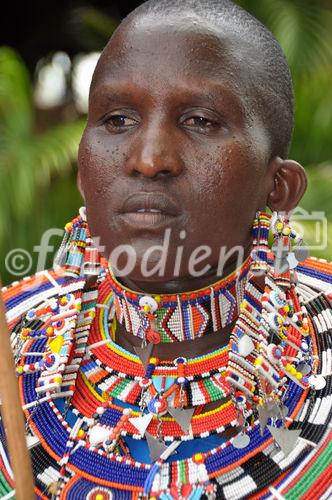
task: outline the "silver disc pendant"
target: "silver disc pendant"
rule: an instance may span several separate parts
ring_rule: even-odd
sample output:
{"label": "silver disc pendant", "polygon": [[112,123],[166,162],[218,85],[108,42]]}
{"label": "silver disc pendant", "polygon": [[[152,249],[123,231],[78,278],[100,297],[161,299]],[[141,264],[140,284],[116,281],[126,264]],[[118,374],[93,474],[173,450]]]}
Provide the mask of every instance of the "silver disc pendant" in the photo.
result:
{"label": "silver disc pendant", "polygon": [[326,382],[325,378],[321,375],[313,375],[309,377],[309,384],[315,388],[315,390],[320,390],[324,388],[326,384]]}
{"label": "silver disc pendant", "polygon": [[240,339],[238,343],[238,351],[241,356],[245,357],[249,355],[255,348],[255,346],[251,338],[247,335],[243,335]]}
{"label": "silver disc pendant", "polygon": [[297,260],[301,262],[307,259],[309,256],[310,255],[307,247],[302,241],[302,245],[300,245],[294,248],[294,253]]}
{"label": "silver disc pendant", "polygon": [[250,438],[248,434],[242,433],[240,433],[234,438],[232,443],[235,448],[240,449],[244,448],[248,446],[250,442]]}

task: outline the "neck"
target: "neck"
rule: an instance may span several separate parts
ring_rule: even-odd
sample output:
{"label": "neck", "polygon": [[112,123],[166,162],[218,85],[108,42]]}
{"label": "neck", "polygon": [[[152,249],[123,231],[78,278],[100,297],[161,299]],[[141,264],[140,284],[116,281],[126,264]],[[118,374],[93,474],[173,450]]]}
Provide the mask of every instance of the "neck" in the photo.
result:
{"label": "neck", "polygon": [[246,260],[250,254],[251,248],[251,241],[244,251],[243,257],[240,261],[237,254],[230,257],[225,263],[222,268],[222,273],[218,272],[218,266],[212,266],[207,273],[200,277],[186,276],[173,278],[163,281],[149,281],[143,278],[139,279],[132,279],[128,277],[121,278],[122,284],[127,287],[138,292],[156,294],[172,294],[183,293],[192,290],[198,290],[205,287],[208,287],[230,274]]}
{"label": "neck", "polygon": [[[193,355],[200,354],[224,345],[228,343],[232,325],[238,316],[240,304],[244,297],[245,286],[248,275],[250,261],[249,257],[236,271],[210,285],[211,281],[206,285],[198,289],[177,294],[151,294],[137,290],[137,286],[130,288],[116,281],[112,274],[108,273],[110,285],[114,293],[115,308],[118,320],[117,333],[117,342],[127,349],[132,349],[150,342],[158,345],[154,347],[154,355],[164,359],[168,359],[180,354],[175,346],[181,343],[181,352]],[[235,264],[230,261],[226,270],[233,270]],[[196,286],[203,283],[195,281]]]}

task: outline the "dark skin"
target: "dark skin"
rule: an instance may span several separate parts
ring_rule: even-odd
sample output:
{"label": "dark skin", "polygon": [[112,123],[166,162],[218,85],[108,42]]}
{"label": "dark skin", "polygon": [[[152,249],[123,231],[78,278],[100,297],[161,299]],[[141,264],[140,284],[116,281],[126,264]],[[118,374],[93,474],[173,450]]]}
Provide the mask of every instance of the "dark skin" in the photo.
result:
{"label": "dark skin", "polygon": [[[238,39],[230,34],[218,37],[205,26],[180,19],[171,23],[166,19],[161,19],[158,24],[141,19],[124,23],[112,38],[102,56],[95,73],[91,89],[88,121],[79,150],[78,186],[85,201],[91,234],[99,236],[107,257],[117,245],[132,244],[137,256],[136,267],[121,281],[130,288],[149,293],[173,293],[203,288],[219,279],[216,275],[220,246],[228,250],[239,244],[245,249],[244,256],[249,255],[251,243],[250,231],[256,211],[269,207],[273,210],[289,211],[296,207],[306,188],[306,177],[303,168],[294,161],[270,156],[270,141],[262,119],[255,111],[255,89],[247,89],[246,68],[244,64]],[[153,354],[162,359],[172,359],[179,355],[196,356],[228,343],[232,324],[223,330],[193,341],[157,345]],[[166,227],[172,229],[164,276],[145,277],[141,271],[142,258],[149,247],[162,244]],[[201,245],[208,245],[212,251],[197,268],[209,267],[201,277],[193,277],[188,274],[188,264],[192,251]],[[122,326],[118,325],[117,342],[131,351],[141,342],[127,333]],[[179,275],[175,276],[174,269],[177,247],[185,244]],[[230,273],[235,267],[234,257],[228,259],[222,275]],[[162,200],[159,212],[141,212],[140,208],[152,208]],[[152,255],[149,261],[150,269],[157,263],[156,255]],[[182,241],[178,235],[185,228],[186,238]],[[259,57],[256,49],[250,57]]]}

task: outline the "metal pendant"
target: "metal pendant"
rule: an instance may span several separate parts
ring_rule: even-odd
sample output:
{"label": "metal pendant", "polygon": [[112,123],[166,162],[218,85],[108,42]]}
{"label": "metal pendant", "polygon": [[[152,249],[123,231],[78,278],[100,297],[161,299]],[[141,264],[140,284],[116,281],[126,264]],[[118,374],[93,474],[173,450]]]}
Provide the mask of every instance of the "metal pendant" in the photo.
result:
{"label": "metal pendant", "polygon": [[283,403],[280,407],[279,405],[279,411],[281,419],[284,420],[288,415],[289,411],[288,407],[284,404]]}
{"label": "metal pendant", "polygon": [[232,444],[235,448],[240,449],[244,448],[248,446],[250,442],[250,438],[249,435],[242,432],[241,432],[233,439]]}
{"label": "metal pendant", "polygon": [[262,406],[265,406],[268,416],[272,418],[276,418],[280,417],[280,409],[278,405],[275,401],[268,401]]}
{"label": "metal pendant", "polygon": [[[145,435],[149,449],[150,456],[151,462],[154,462],[160,458],[160,457],[168,448],[173,446],[173,449],[176,444],[180,444],[180,442],[174,442],[169,446],[168,446],[161,440],[151,435],[150,433],[146,432]],[[171,454],[172,454],[176,453],[175,449]]]}
{"label": "metal pendant", "polygon": [[154,346],[150,343],[144,348],[138,347],[134,347],[134,349],[137,355],[140,359],[145,369],[146,369]]}
{"label": "metal pendant", "polygon": [[286,273],[289,269],[289,264],[287,258],[288,257],[281,259],[276,259],[275,262],[275,269],[276,273],[281,274]]}
{"label": "metal pendant", "polygon": [[322,389],[326,386],[326,382],[325,378],[321,375],[311,375],[309,378],[309,384],[314,387],[317,391]]}
{"label": "metal pendant", "polygon": [[267,411],[264,404],[263,406],[258,406],[258,413],[260,425],[260,435],[263,436],[266,425],[269,417]]}
{"label": "metal pendant", "polygon": [[299,263],[299,262],[296,257],[294,252],[290,252],[287,257],[287,261],[290,269],[295,269]]}
{"label": "metal pendant", "polygon": [[309,257],[309,251],[307,247],[303,241],[301,241],[300,244],[293,248],[295,249],[293,250],[296,258],[299,262],[301,262],[305,260]]}
{"label": "metal pendant", "polygon": [[240,339],[237,346],[239,354],[244,357],[248,356],[255,348],[255,346],[251,338],[247,335],[243,335]]}
{"label": "metal pendant", "polygon": [[153,417],[154,416],[150,413],[143,415],[140,417],[135,417],[129,418],[129,422],[138,430],[141,436],[143,436]]}
{"label": "metal pendant", "polygon": [[184,433],[187,433],[189,429],[194,411],[196,409],[192,408],[186,409],[170,407],[168,409],[168,413],[173,417],[180,426]]}
{"label": "metal pendant", "polygon": [[275,263],[274,261],[275,271],[279,274],[286,273],[289,269],[289,264],[287,259],[289,251],[288,246],[283,244],[282,240],[280,238],[280,240],[274,243],[271,248],[275,256]]}
{"label": "metal pendant", "polygon": [[301,432],[301,430],[289,430],[285,428],[279,428],[269,425],[268,428],[275,441],[282,451],[286,457],[292,452],[296,445]]}

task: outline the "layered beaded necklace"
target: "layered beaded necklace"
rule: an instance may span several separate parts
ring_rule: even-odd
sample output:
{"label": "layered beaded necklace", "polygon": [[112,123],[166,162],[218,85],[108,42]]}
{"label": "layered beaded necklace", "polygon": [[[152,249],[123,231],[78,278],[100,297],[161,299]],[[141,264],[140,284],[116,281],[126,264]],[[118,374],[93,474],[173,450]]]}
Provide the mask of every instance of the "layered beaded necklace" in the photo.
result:
{"label": "layered beaded necklace", "polygon": [[[228,358],[228,346],[220,348],[208,354],[191,359],[181,357],[168,361],[160,361],[154,357],[147,357],[145,367],[138,355],[129,353],[114,343],[112,339],[115,324],[112,289],[109,282],[106,278],[99,288],[99,301],[103,302],[97,313],[97,320],[92,326],[92,330],[90,335],[89,358],[83,361],[81,370],[94,386],[98,392],[105,392],[123,401],[133,404],[139,404],[146,390],[153,396],[163,389],[163,400],[173,395],[176,407],[182,398],[181,407],[194,406],[218,400],[229,395],[231,390],[225,380],[226,367]],[[112,322],[113,328],[112,335],[109,334],[108,321]]]}
{"label": "layered beaded necklace", "polygon": [[[298,288],[293,263],[281,272],[276,269],[267,245],[269,215],[259,213],[254,225],[254,245],[252,256],[235,275],[205,290],[171,297],[141,296],[121,287],[104,264],[101,270],[92,246],[86,254],[82,249],[91,241],[83,214],[67,231],[72,231],[66,270],[72,280],[57,286],[57,297],[45,301],[29,310],[19,326],[20,340],[14,343],[21,354],[18,366],[26,414],[34,433],[60,462],[60,469],[51,488],[57,498],[65,498],[72,477],[71,471],[80,471],[81,476],[105,486],[102,498],[106,498],[111,486],[123,490],[123,498],[199,499],[203,496],[213,499],[227,482],[227,471],[274,442],[288,455],[292,446],[298,451],[280,470],[296,463],[307,446],[298,443],[299,429],[287,429],[296,417],[299,422],[306,422],[307,411],[300,418],[298,412],[310,387],[331,392],[323,375],[317,373],[322,349],[316,345],[312,322],[317,320],[314,301],[307,305],[304,296],[308,291]],[[235,318],[241,296],[240,314],[232,331],[230,345],[197,358],[162,361],[153,356],[153,343],[188,340],[215,331]],[[176,454],[186,442],[220,433],[230,427],[238,427],[237,435],[212,449],[177,460]],[[137,357],[117,346],[112,339],[115,328],[115,313],[130,333],[143,339]],[[148,443],[151,463],[141,463],[132,458],[128,438]],[[275,241],[287,244],[292,235],[287,220],[276,220]],[[84,289],[85,279],[79,277],[84,260],[86,274],[98,274],[98,283],[89,289]],[[266,271],[265,289],[260,292],[251,273]],[[215,410],[204,412],[203,405],[217,401],[221,403]],[[268,452],[259,462],[263,468],[270,458]],[[331,372],[331,359],[325,362],[325,372]],[[273,481],[266,469],[264,481]],[[325,326],[332,317],[325,313]],[[255,459],[248,469],[257,467]],[[125,491],[138,492],[127,497]],[[230,303],[225,308],[225,296]],[[64,408],[59,404],[65,398]]]}

